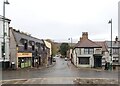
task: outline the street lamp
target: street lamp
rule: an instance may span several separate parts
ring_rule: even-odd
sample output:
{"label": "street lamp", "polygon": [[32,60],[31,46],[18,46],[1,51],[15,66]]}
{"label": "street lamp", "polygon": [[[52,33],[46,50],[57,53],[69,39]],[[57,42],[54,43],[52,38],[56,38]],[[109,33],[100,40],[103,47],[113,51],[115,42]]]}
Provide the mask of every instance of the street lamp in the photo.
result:
{"label": "street lamp", "polygon": [[[11,4],[7,1],[9,0],[7,0],[3,2],[3,52],[2,50],[3,56],[3,61],[5,60],[5,34],[6,36],[5,29],[5,4],[8,4],[6,5]],[[3,62],[3,66],[4,66],[4,62]]]}
{"label": "street lamp", "polygon": [[72,38],[68,38],[69,41],[70,39],[71,49],[72,47]]}
{"label": "street lamp", "polygon": [[[111,46],[110,51],[111,61],[112,63],[112,20],[113,19],[109,20],[108,24],[111,24]],[[113,65],[111,64],[110,64],[111,66]]]}

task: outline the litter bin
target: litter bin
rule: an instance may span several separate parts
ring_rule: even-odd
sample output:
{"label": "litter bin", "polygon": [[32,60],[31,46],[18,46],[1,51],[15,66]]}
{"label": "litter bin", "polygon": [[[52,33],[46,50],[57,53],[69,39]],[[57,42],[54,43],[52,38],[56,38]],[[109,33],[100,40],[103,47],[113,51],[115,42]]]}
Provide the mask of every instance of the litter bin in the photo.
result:
{"label": "litter bin", "polygon": [[11,65],[11,67],[14,71],[15,67],[15,62],[12,62]]}

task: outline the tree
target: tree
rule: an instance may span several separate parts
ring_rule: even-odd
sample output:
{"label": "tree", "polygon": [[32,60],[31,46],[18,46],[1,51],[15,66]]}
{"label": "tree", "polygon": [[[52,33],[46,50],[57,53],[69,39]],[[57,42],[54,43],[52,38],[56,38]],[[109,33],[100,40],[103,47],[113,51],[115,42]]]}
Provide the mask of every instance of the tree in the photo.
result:
{"label": "tree", "polygon": [[68,43],[62,43],[60,46],[60,51],[61,55],[66,56],[67,55],[67,51],[70,47]]}

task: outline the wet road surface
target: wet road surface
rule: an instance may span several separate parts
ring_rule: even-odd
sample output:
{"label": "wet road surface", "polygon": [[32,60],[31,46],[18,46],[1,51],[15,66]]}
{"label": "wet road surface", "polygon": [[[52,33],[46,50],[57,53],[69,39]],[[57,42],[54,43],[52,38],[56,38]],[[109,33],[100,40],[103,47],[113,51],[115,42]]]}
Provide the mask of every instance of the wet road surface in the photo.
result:
{"label": "wet road surface", "polygon": [[89,78],[107,78],[114,79],[118,79],[118,72],[116,71],[98,71],[86,69],[82,68],[84,69],[80,69],[75,67],[68,61],[66,61],[62,58],[58,58],[60,57],[56,58],[56,62],[55,66],[47,68],[41,69],[25,69],[17,70],[7,71],[3,71],[2,75],[2,79],[4,80],[15,79],[25,79],[40,78],[51,78],[55,79],[55,77],[60,77],[58,78],[65,77],[67,78],[68,76],[69,78],[72,77],[70,78],[74,77]]}

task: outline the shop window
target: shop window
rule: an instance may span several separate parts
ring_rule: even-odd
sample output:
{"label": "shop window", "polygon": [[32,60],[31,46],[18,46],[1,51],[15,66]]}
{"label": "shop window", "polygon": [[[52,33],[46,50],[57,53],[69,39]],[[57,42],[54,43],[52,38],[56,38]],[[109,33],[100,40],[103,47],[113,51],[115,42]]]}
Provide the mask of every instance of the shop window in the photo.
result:
{"label": "shop window", "polygon": [[79,57],[79,64],[89,64],[89,57]]}

